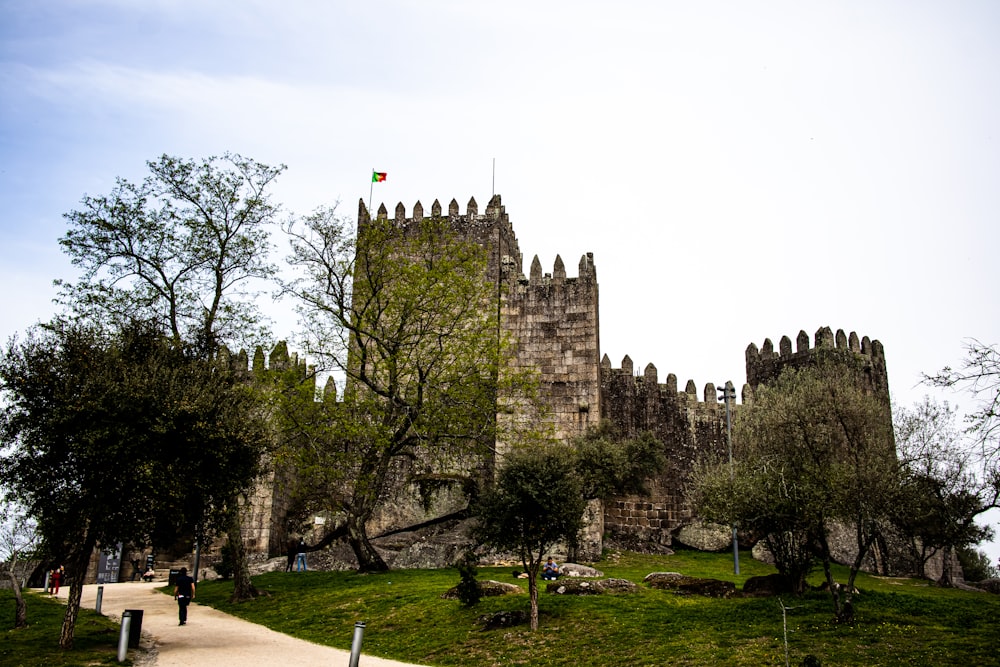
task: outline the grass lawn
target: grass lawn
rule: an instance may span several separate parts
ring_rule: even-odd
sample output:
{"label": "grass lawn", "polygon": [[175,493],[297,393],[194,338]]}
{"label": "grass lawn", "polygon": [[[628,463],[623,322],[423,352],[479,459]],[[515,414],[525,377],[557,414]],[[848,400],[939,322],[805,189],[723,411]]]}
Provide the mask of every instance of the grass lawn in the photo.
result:
{"label": "grass lawn", "polygon": [[73,650],[65,651],[58,648],[58,641],[66,606],[44,595],[25,591],[29,628],[13,630],[15,607],[14,594],[8,589],[0,589],[0,667],[78,667],[98,665],[128,665],[132,662],[117,663],[117,653],[120,625],[90,609],[81,608],[77,620]]}
{"label": "grass lawn", "polygon": [[[254,579],[267,596],[238,606],[228,603],[232,582],[201,582],[197,601],[300,638],[349,650],[355,621],[365,621],[364,652],[434,666],[561,665],[604,667],[611,665],[786,665],[781,606],[777,599],[713,599],[683,596],[640,586],[636,594],[570,597],[540,592],[540,631],[533,633],[525,626],[483,632],[480,616],[500,611],[527,610],[527,594],[487,599],[470,609],[453,600],[443,600],[440,595],[459,581],[456,569],[396,571],[373,576],[344,572],[272,573]],[[856,623],[847,627],[833,622],[831,602],[825,593],[811,592],[801,599],[786,599],[790,665],[799,665],[807,654],[817,657],[825,667],[836,665],[1000,665],[1000,596],[938,588],[920,580],[888,579],[860,575]],[[29,629],[13,631],[14,600],[10,591],[0,590],[0,667],[47,665],[64,666],[116,664],[118,625],[88,609],[80,609],[75,649],[64,653],[56,645],[65,607],[41,595],[28,593]],[[749,576],[772,573],[774,569],[741,555],[741,576],[733,577],[731,555],[681,552],[669,557],[618,553],[596,565],[609,577],[625,578],[639,584],[648,572],[667,571],[735,581],[739,587]],[[511,577],[511,568],[482,568],[479,577],[527,585]],[[838,572],[838,580],[846,580],[846,571]]]}
{"label": "grass lawn", "polygon": [[[609,665],[786,665],[781,602],[776,599],[714,599],[684,596],[641,586],[636,594],[572,597],[540,592],[540,629],[533,633],[525,626],[483,632],[480,617],[493,612],[528,609],[527,582],[511,578],[511,568],[481,568],[479,578],[518,583],[526,589],[524,595],[485,599],[471,609],[440,595],[458,582],[457,570],[404,570],[371,576],[347,572],[270,573],[253,579],[268,596],[235,606],[228,602],[231,582],[201,582],[197,601],[287,634],[349,650],[356,620],[366,622],[363,652],[421,664],[487,667],[497,665],[571,665],[575,667],[605,667]],[[1000,596],[937,588],[919,580],[888,579],[860,575],[854,625],[834,624],[830,596],[818,591],[786,600],[790,664],[799,665],[807,654],[817,657],[823,665],[1000,665]],[[618,553],[595,565],[609,577],[625,578],[639,584],[650,571],[669,571],[733,581],[740,587],[747,577],[775,571],[742,553],[740,577],[732,574],[732,555],[682,551],[670,557]],[[816,574],[810,581],[818,585],[822,578]],[[837,580],[846,580],[846,571],[840,571]]]}

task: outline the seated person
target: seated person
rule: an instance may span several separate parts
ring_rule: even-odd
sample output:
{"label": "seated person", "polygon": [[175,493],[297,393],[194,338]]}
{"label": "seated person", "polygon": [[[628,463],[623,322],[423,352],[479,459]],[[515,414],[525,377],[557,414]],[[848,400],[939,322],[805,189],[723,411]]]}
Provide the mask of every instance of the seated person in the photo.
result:
{"label": "seated person", "polygon": [[148,582],[153,580],[156,575],[155,571],[151,566],[143,573],[142,578],[143,580]]}
{"label": "seated person", "polygon": [[551,555],[543,567],[543,580],[556,580],[559,575],[559,567],[553,560]]}

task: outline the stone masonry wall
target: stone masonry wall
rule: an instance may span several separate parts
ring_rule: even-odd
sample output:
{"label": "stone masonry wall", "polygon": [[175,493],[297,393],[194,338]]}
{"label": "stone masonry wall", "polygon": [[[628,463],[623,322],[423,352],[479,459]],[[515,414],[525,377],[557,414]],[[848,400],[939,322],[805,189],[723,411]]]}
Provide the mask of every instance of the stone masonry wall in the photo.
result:
{"label": "stone masonry wall", "polygon": [[605,506],[605,529],[619,542],[670,545],[672,532],[692,520],[693,514],[686,492],[687,480],[697,460],[707,455],[723,456],[727,452],[725,406],[719,399],[713,383],[706,384],[700,401],[695,383],[689,380],[684,391],[678,391],[676,375],[669,374],[664,384],[658,384],[656,367],[649,363],[642,375],[634,376],[631,358],[625,356],[620,369],[613,369],[606,355],[601,364],[602,417],[613,422],[624,435],[633,437],[644,431],[652,431],[664,445],[668,462],[665,469],[648,484],[649,496],[628,496],[609,499]]}
{"label": "stone masonry wall", "polygon": [[550,424],[557,439],[566,440],[582,434],[590,427],[596,426],[600,417],[598,288],[592,254],[587,254],[580,259],[578,277],[568,277],[561,257],[556,257],[552,273],[543,275],[538,256],[533,259],[529,277],[511,284],[505,293],[501,308],[502,326],[515,342],[515,366],[539,371],[541,385],[540,389],[548,414],[544,417]]}

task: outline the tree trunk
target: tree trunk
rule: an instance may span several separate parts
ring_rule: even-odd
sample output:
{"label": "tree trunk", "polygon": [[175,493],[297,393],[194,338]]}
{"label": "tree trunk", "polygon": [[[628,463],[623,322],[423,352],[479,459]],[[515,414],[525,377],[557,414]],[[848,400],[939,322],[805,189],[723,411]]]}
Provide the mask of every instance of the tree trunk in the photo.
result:
{"label": "tree trunk", "polygon": [[347,540],[358,562],[359,572],[385,572],[389,570],[388,566],[370,542],[367,536],[363,521],[349,515],[347,522]]}
{"label": "tree trunk", "polygon": [[73,648],[75,625],[79,611],[82,593],[83,582],[85,578],[90,558],[96,546],[96,540],[85,537],[79,549],[73,552],[66,563],[64,576],[67,580],[61,583],[69,587],[68,603],[61,630],[59,644],[60,648],[67,650]]}
{"label": "tree trunk", "polygon": [[532,632],[537,631],[539,622],[538,603],[537,569],[529,572],[529,588],[530,610],[530,628]]}
{"label": "tree trunk", "polygon": [[230,599],[231,602],[240,602],[256,598],[259,594],[252,582],[249,570],[248,555],[245,546],[242,533],[242,514],[238,503],[234,503],[231,512],[230,525],[227,534],[233,560],[233,569],[234,589]]}
{"label": "tree trunk", "polygon": [[14,628],[19,629],[27,627],[26,614],[26,606],[19,583],[15,574],[15,569],[17,558],[15,554],[10,562],[8,572],[7,572],[15,598],[15,611]]}
{"label": "tree trunk", "polygon": [[951,546],[945,546],[942,550],[942,575],[938,581],[938,585],[944,587],[954,587],[955,584],[953,566],[954,561],[953,554],[953,550]]}

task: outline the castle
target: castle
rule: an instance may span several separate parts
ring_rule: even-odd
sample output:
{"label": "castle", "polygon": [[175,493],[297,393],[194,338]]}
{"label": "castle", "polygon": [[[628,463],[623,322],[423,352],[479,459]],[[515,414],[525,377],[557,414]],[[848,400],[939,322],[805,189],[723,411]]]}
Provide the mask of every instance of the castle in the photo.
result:
{"label": "castle", "polygon": [[[500,195],[494,195],[481,214],[475,199],[470,199],[463,215],[454,199],[445,213],[437,200],[430,206],[431,217],[446,217],[453,231],[487,249],[487,276],[496,289],[501,327],[514,342],[513,365],[536,370],[540,376],[540,394],[555,437],[566,441],[609,419],[625,436],[651,430],[665,446],[668,466],[648,484],[649,495],[612,498],[593,512],[582,556],[599,556],[602,536],[608,534],[621,540],[669,545],[676,530],[694,519],[684,486],[695,460],[706,453],[726,452],[726,408],[713,382],[705,385],[701,394],[692,379],[680,391],[673,373],[661,383],[656,367],[649,363],[638,375],[627,355],[616,369],[600,349],[599,296],[596,266],[591,252],[580,258],[576,276],[569,276],[561,256],[556,257],[551,273],[544,272],[536,255],[526,276],[523,272],[523,256]],[[747,380],[741,391],[745,402],[755,387],[776,377],[784,367],[808,364],[819,349],[851,356],[862,365],[871,385],[888,408],[888,381],[882,344],[822,327],[815,335],[812,347],[807,333],[798,333],[795,352],[790,339],[783,336],[776,351],[768,338],[759,349],[753,342],[746,349]],[[271,486],[255,502],[258,525],[276,527],[258,534],[257,549],[279,553],[284,541],[282,503]],[[397,530],[433,517],[415,511],[403,512],[396,510],[380,518],[373,533]],[[408,218],[402,202],[395,207],[394,222],[402,227],[424,218],[423,205],[417,201]],[[359,228],[372,218],[362,200],[358,212]],[[272,359],[272,364],[301,363],[286,356]],[[388,220],[388,210],[381,204],[375,218]],[[733,387],[727,383],[730,397],[735,398]]]}

